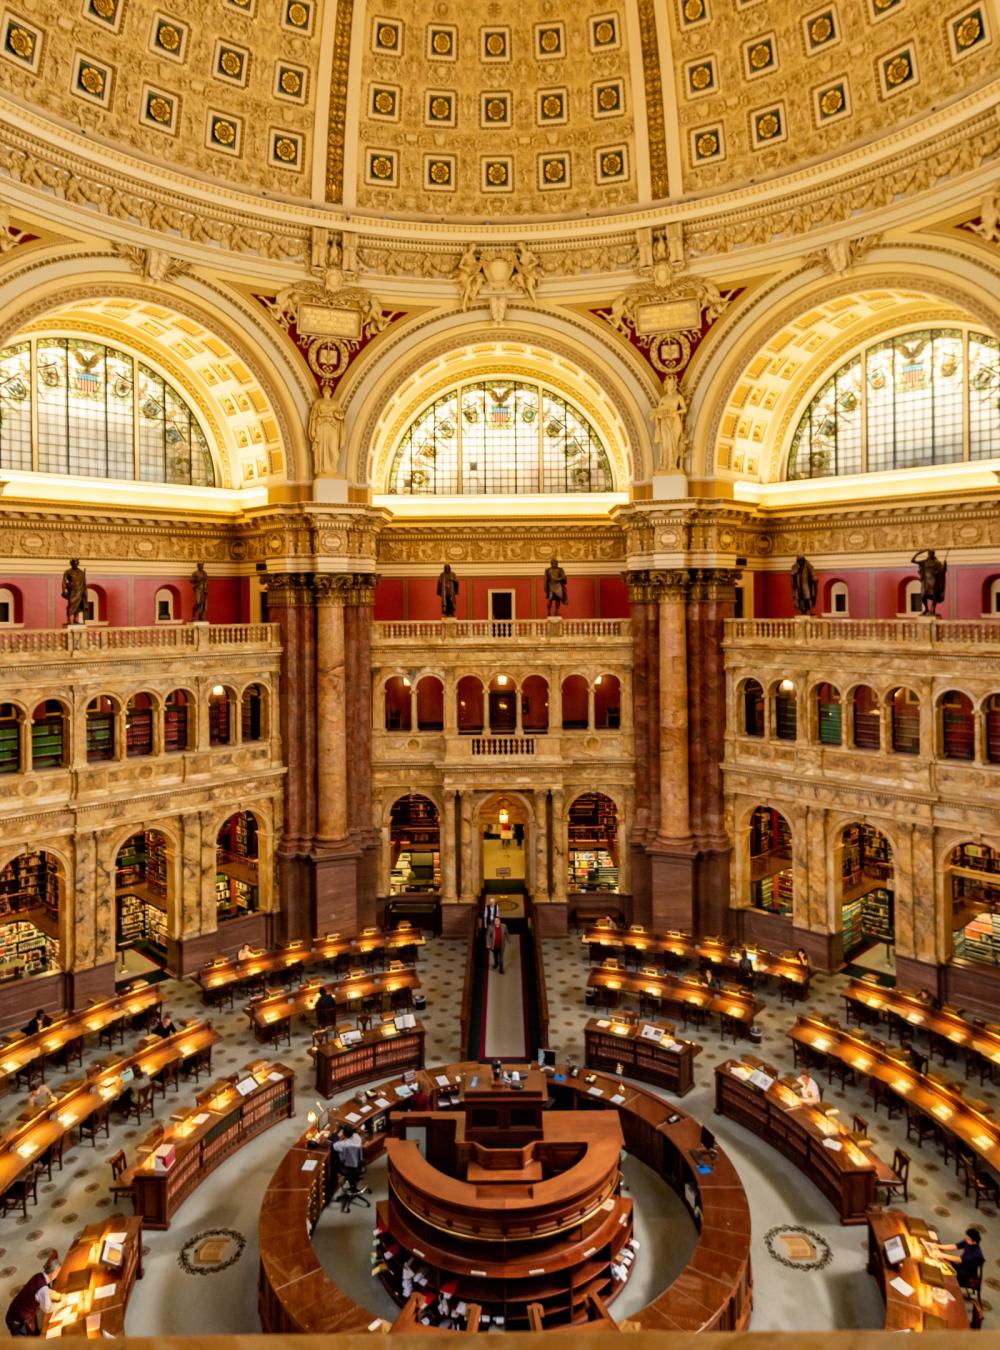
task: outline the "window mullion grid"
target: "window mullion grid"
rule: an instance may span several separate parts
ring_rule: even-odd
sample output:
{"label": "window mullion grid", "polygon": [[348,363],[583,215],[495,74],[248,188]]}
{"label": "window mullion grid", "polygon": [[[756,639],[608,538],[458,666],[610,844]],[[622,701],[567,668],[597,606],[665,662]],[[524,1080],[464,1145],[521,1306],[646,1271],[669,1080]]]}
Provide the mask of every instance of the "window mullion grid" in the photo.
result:
{"label": "window mullion grid", "polygon": [[962,335],[962,379],[963,383],[962,402],[962,456],[963,462],[969,462],[971,458],[971,401],[970,358],[970,333],[969,329],[964,329]]}
{"label": "window mullion grid", "polygon": [[139,396],[139,365],[137,357],[132,356],[133,411],[133,476],[135,481],[141,481],[140,417]]}
{"label": "window mullion grid", "polygon": [[38,369],[36,339],[31,339],[29,346],[29,356],[30,394],[31,401],[30,408],[30,422],[32,470],[37,473],[40,469],[39,429]]}

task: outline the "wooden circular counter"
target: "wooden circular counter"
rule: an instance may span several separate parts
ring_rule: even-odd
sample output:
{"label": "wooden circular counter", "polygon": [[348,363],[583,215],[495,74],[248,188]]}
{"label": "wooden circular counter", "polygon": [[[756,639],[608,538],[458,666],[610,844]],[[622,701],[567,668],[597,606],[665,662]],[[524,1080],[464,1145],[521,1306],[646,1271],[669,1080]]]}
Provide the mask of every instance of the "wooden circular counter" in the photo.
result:
{"label": "wooden circular counter", "polygon": [[[560,1068],[546,1080],[555,1111],[617,1108],[625,1149],[664,1177],[683,1200],[698,1227],[699,1237],[688,1265],[666,1290],[628,1321],[647,1331],[716,1331],[746,1329],[751,1310],[750,1217],[747,1197],[732,1163],[721,1149],[710,1163],[699,1161],[700,1123],[643,1089],[626,1086],[622,1095],[617,1080],[604,1074],[588,1074],[570,1078]],[[265,1193],[261,1208],[259,1310],[263,1331],[334,1334],[364,1330],[379,1319],[345,1295],[318,1262],[309,1235],[327,1199],[328,1149],[310,1148],[303,1137],[282,1160]],[[370,1160],[382,1153],[393,1133],[404,1132],[397,1113],[406,1111],[405,1090],[398,1078],[380,1086],[374,1103],[366,1109],[366,1154]],[[439,1076],[466,1079],[489,1072],[479,1063],[459,1063],[416,1076],[433,1100]],[[332,1125],[359,1111],[351,1101],[330,1116]],[[652,1261],[655,1253],[643,1252],[638,1259]]]}

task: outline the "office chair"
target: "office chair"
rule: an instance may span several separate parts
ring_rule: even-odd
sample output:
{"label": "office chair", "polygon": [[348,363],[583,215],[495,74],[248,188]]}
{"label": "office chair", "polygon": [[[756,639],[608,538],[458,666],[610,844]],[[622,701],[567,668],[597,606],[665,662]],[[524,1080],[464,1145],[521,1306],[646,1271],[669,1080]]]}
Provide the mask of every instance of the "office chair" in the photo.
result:
{"label": "office chair", "polygon": [[359,1167],[343,1167],[342,1172],[342,1182],[340,1190],[335,1194],[334,1199],[340,1203],[341,1212],[347,1214],[351,1208],[355,1204],[371,1207],[371,1201],[367,1198],[371,1193],[370,1188],[364,1187],[360,1185],[366,1169],[363,1165]]}

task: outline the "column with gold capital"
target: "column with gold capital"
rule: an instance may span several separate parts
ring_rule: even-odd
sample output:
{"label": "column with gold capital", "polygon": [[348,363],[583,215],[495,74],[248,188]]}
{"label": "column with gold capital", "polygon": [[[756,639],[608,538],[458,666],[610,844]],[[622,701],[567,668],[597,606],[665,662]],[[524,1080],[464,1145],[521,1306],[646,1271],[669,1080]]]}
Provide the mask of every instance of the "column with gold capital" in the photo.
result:
{"label": "column with gold capital", "polygon": [[345,624],[344,606],[351,598],[351,578],[346,575],[319,575],[313,581],[316,598],[316,743],[317,820],[316,843],[321,846],[341,842],[347,834],[347,744],[346,737]]}
{"label": "column with gold capital", "polygon": [[687,846],[691,839],[689,781],[687,610],[689,580],[687,571],[655,573],[659,597],[659,844]]}
{"label": "column with gold capital", "polygon": [[439,838],[439,844],[441,864],[441,900],[443,904],[453,904],[457,902],[456,857],[456,808],[454,791],[448,788],[444,794],[442,827]]}

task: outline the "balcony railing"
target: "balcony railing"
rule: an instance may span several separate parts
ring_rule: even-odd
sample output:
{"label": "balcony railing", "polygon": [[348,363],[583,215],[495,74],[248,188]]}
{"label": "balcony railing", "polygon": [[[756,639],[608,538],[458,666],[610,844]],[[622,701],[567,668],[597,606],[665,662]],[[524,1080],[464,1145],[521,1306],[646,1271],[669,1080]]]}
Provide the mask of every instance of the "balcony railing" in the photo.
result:
{"label": "balcony railing", "polygon": [[0,657],[47,656],[71,656],[143,650],[193,652],[245,647],[280,647],[278,625],[265,623],[246,624],[168,624],[139,627],[113,627],[101,625],[73,625],[55,629],[18,629],[0,632]]}
{"label": "balcony railing", "polygon": [[471,742],[471,751],[473,756],[529,756],[535,754],[535,741],[533,737],[502,736],[474,737]]}
{"label": "balcony railing", "polygon": [[631,637],[631,622],[627,619],[560,619],[521,620],[466,620],[380,621],[373,625],[373,641],[436,641],[446,643],[456,641],[513,641],[532,642],[561,639],[626,638]]}
{"label": "balcony railing", "polygon": [[841,646],[848,643],[872,647],[884,651],[904,646],[910,649],[929,650],[942,647],[973,646],[1000,646],[1000,620],[941,620],[930,617],[897,620],[887,619],[858,619],[814,618],[804,617],[787,619],[742,619],[726,621],[725,644],[786,642],[796,646],[814,647],[818,644]]}

